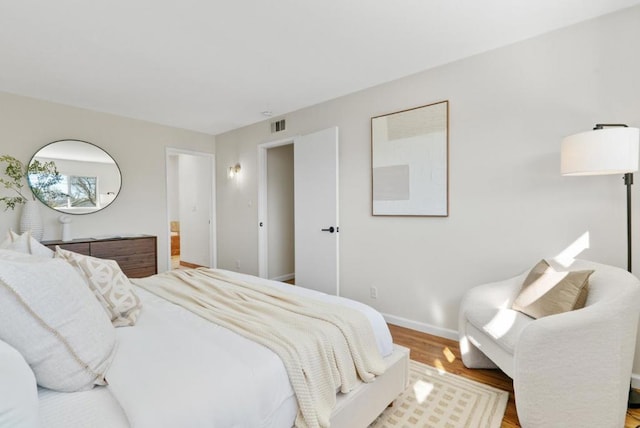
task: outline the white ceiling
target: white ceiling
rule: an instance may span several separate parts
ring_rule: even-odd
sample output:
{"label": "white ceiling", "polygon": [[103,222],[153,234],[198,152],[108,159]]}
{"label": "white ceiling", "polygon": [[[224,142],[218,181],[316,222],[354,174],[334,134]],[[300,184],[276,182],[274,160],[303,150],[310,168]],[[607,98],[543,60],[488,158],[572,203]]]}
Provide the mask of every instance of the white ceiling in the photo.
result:
{"label": "white ceiling", "polygon": [[275,116],[324,101],[623,8],[639,4],[640,0],[238,0],[0,0],[0,91],[4,91],[183,128],[216,134],[266,119],[260,112],[271,110]]}

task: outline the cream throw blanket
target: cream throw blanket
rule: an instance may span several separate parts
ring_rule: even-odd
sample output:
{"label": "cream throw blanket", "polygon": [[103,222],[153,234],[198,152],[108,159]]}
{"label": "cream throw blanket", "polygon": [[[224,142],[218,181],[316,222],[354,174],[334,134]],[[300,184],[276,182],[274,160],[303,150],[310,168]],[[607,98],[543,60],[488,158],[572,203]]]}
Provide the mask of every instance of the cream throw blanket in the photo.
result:
{"label": "cream throw blanket", "polygon": [[193,270],[175,270],[147,278],[132,280],[135,284],[202,317],[269,348],[281,358],[287,371],[298,402],[299,410],[295,425],[299,427],[329,427],[331,413],[336,401],[336,391],[348,392],[356,386],[359,379],[369,383],[386,368],[377,348],[372,328],[366,317],[356,310],[349,308],[287,293],[268,287],[255,285],[229,277],[210,269],[201,268]]}

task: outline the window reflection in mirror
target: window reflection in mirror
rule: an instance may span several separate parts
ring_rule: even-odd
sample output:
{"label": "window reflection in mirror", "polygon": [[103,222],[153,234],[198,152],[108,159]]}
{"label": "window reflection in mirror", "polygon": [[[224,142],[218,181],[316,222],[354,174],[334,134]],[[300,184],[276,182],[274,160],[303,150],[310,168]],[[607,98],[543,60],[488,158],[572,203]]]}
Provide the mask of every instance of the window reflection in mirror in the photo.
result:
{"label": "window reflection in mirror", "polygon": [[58,211],[70,214],[85,214],[95,212],[104,208],[114,201],[121,187],[121,176],[119,168],[111,156],[100,148],[90,143],[78,140],[64,140],[51,143],[41,149],[35,154],[30,162],[54,162],[59,175],[54,179],[42,175],[30,174],[28,178],[30,186],[37,197],[46,205]]}

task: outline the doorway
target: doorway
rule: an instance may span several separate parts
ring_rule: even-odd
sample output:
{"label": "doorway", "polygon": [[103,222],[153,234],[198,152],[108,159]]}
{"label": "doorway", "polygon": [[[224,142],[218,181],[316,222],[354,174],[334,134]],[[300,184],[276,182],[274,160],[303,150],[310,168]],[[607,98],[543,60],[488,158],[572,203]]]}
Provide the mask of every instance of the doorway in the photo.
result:
{"label": "doorway", "polygon": [[[270,256],[270,249],[279,245],[272,245],[274,240],[280,241],[280,237],[271,232],[271,216],[281,215],[275,207],[276,203],[269,203],[269,199],[276,188],[276,182],[270,182],[270,170],[272,180],[274,176],[275,167],[287,168],[293,170],[293,160],[289,163],[286,156],[277,156],[289,151],[293,152],[294,144],[294,139],[284,139],[258,145],[258,204],[259,226],[258,259],[259,276],[263,278],[276,279],[272,274],[278,272],[282,275],[295,276],[295,261],[291,261],[285,254]],[[281,218],[274,218],[274,223],[289,231],[289,227],[285,225],[287,216],[283,214]],[[283,261],[279,267],[270,269],[269,264],[272,258],[280,258],[289,262]],[[287,175],[293,188],[295,179],[292,174],[283,174],[277,181],[283,181]],[[288,265],[291,271],[286,274],[281,272],[281,268]],[[286,192],[279,193],[274,199],[285,199]],[[291,236],[291,247],[295,248],[295,236]],[[281,251],[290,245],[279,244]],[[290,195],[292,205],[294,202],[294,196]],[[288,277],[279,280],[290,280]],[[276,231],[279,226],[275,226]],[[268,164],[271,159],[271,165]]]}
{"label": "doorway", "polygon": [[268,259],[267,266],[267,278],[279,281],[293,281],[295,277],[295,246],[294,223],[294,158],[293,143],[267,149],[266,161],[267,165],[267,217],[269,221],[267,232]]}
{"label": "doorway", "polygon": [[272,258],[270,252],[272,241],[280,241],[283,235],[271,232],[274,223],[282,219],[273,219],[273,205],[269,202],[273,195],[269,191],[269,159],[272,150],[284,146],[292,146],[293,168],[286,166],[288,175],[293,169],[293,177],[288,176],[293,185],[293,221],[294,225],[293,238],[294,259],[293,264],[296,285],[320,291],[339,296],[338,252],[339,245],[338,232],[338,128],[334,127],[289,139],[260,144],[258,150],[258,258],[259,276],[265,278],[277,278],[270,266]]}
{"label": "doorway", "polygon": [[216,267],[215,212],[215,159],[213,154],[190,151],[181,149],[167,148],[166,153],[167,205],[167,223],[168,245],[166,251],[169,269],[189,267]]}

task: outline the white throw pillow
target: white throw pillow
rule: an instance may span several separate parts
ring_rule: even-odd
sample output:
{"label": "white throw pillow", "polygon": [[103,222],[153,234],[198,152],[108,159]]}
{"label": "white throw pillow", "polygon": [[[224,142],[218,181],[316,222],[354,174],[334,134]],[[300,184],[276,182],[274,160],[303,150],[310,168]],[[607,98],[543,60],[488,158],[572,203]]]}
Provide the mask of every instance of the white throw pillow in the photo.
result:
{"label": "white throw pillow", "polygon": [[12,238],[11,231],[8,231],[6,235],[5,240],[1,243],[0,244],[0,249],[6,249],[6,246],[11,244],[13,240]]}
{"label": "white throw pillow", "polygon": [[34,238],[32,236],[30,231],[25,232],[21,235],[11,230],[7,233],[7,238],[0,244],[0,248],[4,249],[8,249],[41,257],[46,257],[51,258],[55,255],[53,251],[39,242]]}
{"label": "white throw pillow", "polygon": [[10,250],[16,251],[21,253],[30,254],[29,243],[29,235],[26,231],[24,234],[20,235],[15,234],[13,231],[9,231],[5,240],[0,244],[0,248]]}
{"label": "white throw pillow", "polygon": [[109,315],[113,325],[117,327],[130,326],[134,325],[141,310],[141,301],[134,291],[129,279],[122,271],[116,261],[88,256],[56,247],[56,257],[64,260],[77,270]]}
{"label": "white throw pillow", "polygon": [[36,381],[32,371],[20,353],[4,341],[0,341],[0,427],[39,427],[38,411],[39,407]]}
{"label": "white throw pillow", "polygon": [[27,262],[34,262],[38,261],[43,262],[51,259],[49,259],[31,255],[20,251],[9,249],[0,248],[0,260],[14,261]]}
{"label": "white throw pillow", "polygon": [[19,351],[31,367],[40,386],[55,390],[69,392],[91,389],[95,385],[105,385],[104,375],[115,353],[115,331],[104,311],[73,268],[61,260],[22,255],[3,250],[0,255],[0,338]]}

